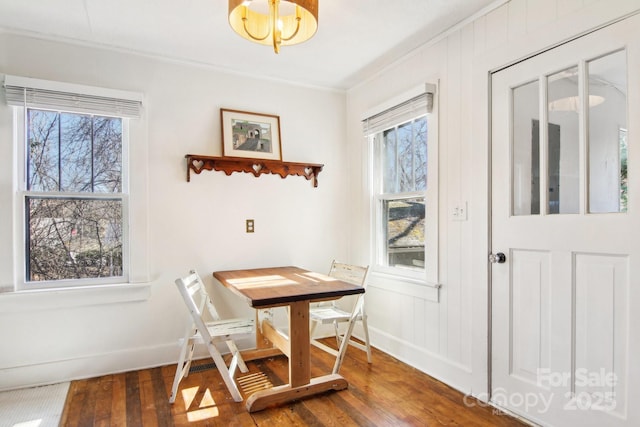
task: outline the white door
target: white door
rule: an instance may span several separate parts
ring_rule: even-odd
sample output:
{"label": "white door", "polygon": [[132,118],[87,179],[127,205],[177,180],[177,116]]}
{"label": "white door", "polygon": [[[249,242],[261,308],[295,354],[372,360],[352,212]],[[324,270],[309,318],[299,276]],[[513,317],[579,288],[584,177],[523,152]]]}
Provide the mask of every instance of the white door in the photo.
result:
{"label": "white door", "polygon": [[491,390],[493,403],[541,424],[561,426],[640,426],[640,188],[640,16],[632,17],[492,74],[492,196],[491,239],[494,256],[491,271]]}

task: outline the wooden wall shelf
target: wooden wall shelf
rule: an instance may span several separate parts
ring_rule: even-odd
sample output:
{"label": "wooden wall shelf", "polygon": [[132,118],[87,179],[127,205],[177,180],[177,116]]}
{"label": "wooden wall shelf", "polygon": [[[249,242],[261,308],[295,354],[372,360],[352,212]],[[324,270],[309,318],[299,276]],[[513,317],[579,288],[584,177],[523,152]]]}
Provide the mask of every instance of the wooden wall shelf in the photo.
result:
{"label": "wooden wall shelf", "polygon": [[284,178],[290,175],[304,176],[307,180],[312,180],[314,188],[318,186],[318,181],[317,176],[322,170],[324,165],[320,164],[288,162],[273,160],[254,159],[233,157],[223,157],[188,154],[184,157],[187,159],[187,182],[190,182],[190,175],[191,171],[199,174],[204,170],[224,171],[226,175],[230,175],[234,172],[240,172],[251,173],[257,177],[262,174],[276,174]]}

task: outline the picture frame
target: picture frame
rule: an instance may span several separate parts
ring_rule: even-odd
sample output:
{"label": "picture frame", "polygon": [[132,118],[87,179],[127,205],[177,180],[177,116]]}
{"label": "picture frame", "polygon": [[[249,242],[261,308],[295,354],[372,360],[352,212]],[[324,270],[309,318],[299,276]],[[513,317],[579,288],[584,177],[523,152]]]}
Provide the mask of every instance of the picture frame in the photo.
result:
{"label": "picture frame", "polygon": [[220,109],[222,129],[222,137],[223,145],[222,150],[223,156],[258,159],[277,160],[282,162],[279,116],[275,115],[228,109]]}

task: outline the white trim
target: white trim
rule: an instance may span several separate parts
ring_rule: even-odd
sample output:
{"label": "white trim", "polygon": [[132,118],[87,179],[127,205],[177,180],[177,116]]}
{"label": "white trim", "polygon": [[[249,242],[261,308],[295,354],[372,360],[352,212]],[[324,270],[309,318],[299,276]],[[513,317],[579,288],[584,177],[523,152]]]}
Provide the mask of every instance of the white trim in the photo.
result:
{"label": "white trim", "polygon": [[373,271],[370,276],[369,282],[368,286],[385,290],[392,292],[426,300],[434,302],[439,302],[441,284],[423,280],[425,279],[418,280],[410,278],[398,277],[397,275]]}
{"label": "white trim", "polygon": [[[82,289],[88,286],[97,288],[104,287],[113,287],[123,283],[131,282],[131,239],[129,223],[132,214],[131,210],[129,182],[130,172],[129,168],[130,126],[128,118],[122,117],[122,187],[120,193],[90,193],[32,192],[26,190],[26,170],[27,154],[25,150],[25,141],[27,133],[26,107],[14,107],[14,145],[16,149],[17,160],[15,164],[14,205],[13,235],[14,267],[14,285],[10,289],[6,287],[0,287],[0,295],[36,290]],[[25,251],[26,243],[25,200],[29,196],[71,197],[78,196],[89,199],[117,199],[121,201],[122,217],[122,275],[111,277],[28,282],[26,275],[26,256]]]}
{"label": "white trim", "polygon": [[144,301],[150,299],[150,284],[134,284],[119,284],[76,287],[24,290],[14,292],[0,293],[0,313],[19,313],[49,310],[58,310],[66,308],[82,307],[107,304],[113,304],[125,302]]}
{"label": "white trim", "polygon": [[134,55],[141,58],[149,59],[169,64],[196,68],[202,70],[215,72],[225,74],[231,76],[237,76],[250,78],[268,82],[271,82],[333,93],[344,94],[350,87],[343,87],[343,78],[337,85],[325,84],[320,84],[297,82],[285,78],[273,76],[265,76],[258,73],[238,70],[233,69],[225,66],[208,63],[202,61],[173,57],[161,54],[147,52],[135,49],[116,46],[103,43],[81,40],[74,38],[48,34],[36,31],[26,30],[0,25],[0,34],[8,34],[40,40],[62,43],[74,46],[87,47],[93,49],[100,49],[109,52],[114,52],[127,55]]}
{"label": "white trim", "polygon": [[[381,180],[376,174],[380,160],[380,154],[376,148],[376,144],[371,141],[374,136],[364,136],[367,145],[370,188],[368,193],[370,200],[371,235],[370,246],[370,264],[374,273],[379,277],[393,278],[399,281],[432,288],[436,290],[435,295],[428,299],[438,302],[439,296],[439,236],[439,212],[438,155],[439,136],[438,132],[439,116],[438,93],[439,79],[434,83],[424,83],[386,101],[364,114],[367,118],[379,113],[393,108],[395,103],[401,103],[425,93],[432,93],[433,108],[426,116],[427,124],[427,162],[427,187],[426,191],[397,194],[396,197],[381,193]],[[425,255],[430,254],[425,260],[424,268],[413,270],[386,266],[379,263],[383,256],[380,241],[381,230],[379,222],[382,215],[380,200],[397,199],[402,197],[423,197],[428,212],[425,217],[425,236],[429,236],[424,243]]]}
{"label": "white trim", "polygon": [[430,349],[418,346],[398,336],[394,335],[370,325],[369,326],[369,332],[371,341],[376,343],[375,347],[397,359],[425,373],[465,394],[469,393],[474,389],[468,385],[470,383],[469,378],[473,376],[473,367],[452,360]]}
{"label": "white trim", "polygon": [[[85,352],[81,352],[70,357],[5,367],[0,368],[0,375],[2,379],[0,386],[0,392],[19,388],[40,386],[65,381],[69,381],[115,374],[130,371],[148,369],[176,363],[179,351],[179,340],[171,341],[149,346],[143,346],[90,353],[91,349],[84,348]],[[255,336],[247,333],[236,341],[237,345],[240,350],[255,348]],[[194,360],[211,359],[204,349],[204,345],[199,347],[194,354]]]}
{"label": "white trim", "polygon": [[[440,84],[439,79],[435,79],[435,85],[433,90],[432,109],[428,116],[427,143],[427,188],[425,198],[426,210],[424,215],[432,220],[425,220],[425,236],[432,236],[426,239],[425,244],[425,254],[432,254],[425,261],[425,270],[427,283],[440,283],[439,264],[440,266],[439,225],[440,199],[439,198],[439,166],[440,162],[439,151],[440,140],[439,127],[440,116],[439,93],[437,89]],[[433,159],[430,163],[428,159]]]}

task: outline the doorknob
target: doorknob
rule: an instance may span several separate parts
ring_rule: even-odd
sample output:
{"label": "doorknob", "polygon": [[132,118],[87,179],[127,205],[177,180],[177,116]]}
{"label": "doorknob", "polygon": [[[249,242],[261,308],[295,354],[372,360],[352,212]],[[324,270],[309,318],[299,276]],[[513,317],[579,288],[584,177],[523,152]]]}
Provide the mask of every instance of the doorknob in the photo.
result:
{"label": "doorknob", "polygon": [[493,253],[489,255],[489,261],[492,263],[505,263],[506,261],[506,256],[504,253],[500,252],[496,253],[498,254],[493,254]]}

